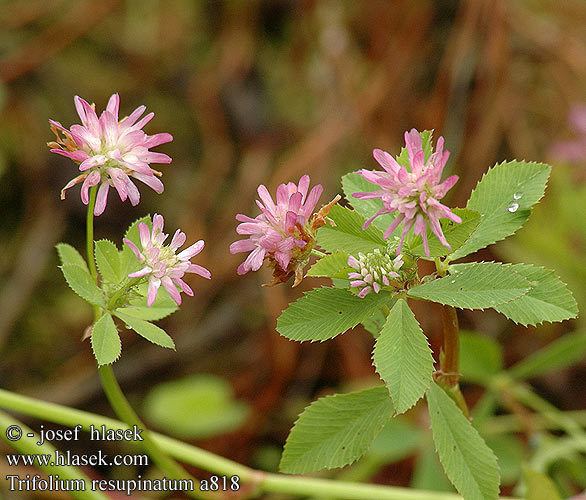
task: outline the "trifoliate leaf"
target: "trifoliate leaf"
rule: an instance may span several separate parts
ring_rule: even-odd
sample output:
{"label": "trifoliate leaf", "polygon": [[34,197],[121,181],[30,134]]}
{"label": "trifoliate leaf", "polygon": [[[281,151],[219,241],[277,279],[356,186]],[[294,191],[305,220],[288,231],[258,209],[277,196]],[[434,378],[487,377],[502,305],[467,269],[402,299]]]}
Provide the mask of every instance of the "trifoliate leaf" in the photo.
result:
{"label": "trifoliate leaf", "polygon": [[332,253],[339,251],[354,255],[360,252],[368,253],[377,248],[384,249],[386,244],[381,231],[372,225],[366,231],[362,227],[364,223],[364,218],[356,212],[347,208],[335,205],[330,212],[329,217],[335,222],[336,226],[334,227],[327,225],[319,229],[317,239],[319,246]]}
{"label": "trifoliate leaf", "polygon": [[120,254],[115,244],[107,240],[100,240],[95,242],[95,258],[97,267],[104,282],[113,284],[117,284],[126,279],[127,275],[122,273],[120,258]]}
{"label": "trifoliate leaf", "polygon": [[497,499],[499,494],[499,470],[496,457],[469,421],[458,408],[453,400],[437,384],[433,383],[427,393],[428,404],[434,443],[444,469],[448,477],[462,496],[468,500],[482,500]]}
{"label": "trifoliate leaf", "polygon": [[161,328],[149,322],[124,313],[120,308],[113,313],[119,318],[130,328],[143,337],[153,343],[162,347],[169,348],[175,350],[175,345],[173,339]]}
{"label": "trifoliate leaf", "polygon": [[364,454],[390,417],[393,407],[387,391],[383,386],[356,392],[323,397],[308,406],[299,417],[287,439],[280,465],[280,471],[288,473],[304,473],[340,467],[353,463]]}
{"label": "trifoliate leaf", "polygon": [[405,300],[399,298],[393,307],[377,339],[373,353],[373,358],[376,369],[387,386],[395,409],[398,414],[406,411],[412,407],[423,395],[432,382],[433,367],[434,361],[428,342],[416,319]]}
{"label": "trifoliate leaf", "polygon": [[277,319],[277,331],[286,338],[299,341],[322,341],[330,339],[357,325],[371,316],[378,307],[393,300],[389,293],[370,294],[362,299],[345,288],[322,287],[306,293],[299,299],[288,306]]}
{"label": "trifoliate leaf", "polygon": [[411,254],[425,258],[433,258],[447,255],[462,246],[476,228],[480,222],[480,214],[472,210],[459,208],[455,208],[451,211],[462,218],[462,222],[458,224],[448,219],[441,219],[440,223],[444,234],[451,247],[451,250],[441,244],[441,243],[429,229],[427,235],[429,247],[430,255],[426,256],[421,236],[416,236],[411,245]]}
{"label": "trifoliate leaf", "polygon": [[60,267],[68,284],[73,291],[82,298],[91,304],[103,307],[105,305],[103,293],[98,287],[87,270],[77,265],[67,264]]}
{"label": "trifoliate leaf", "polygon": [[99,366],[110,364],[116,361],[120,355],[121,351],[121,343],[118,332],[112,317],[109,313],[105,313],[93,326],[92,330],[91,341],[92,349]]}
{"label": "trifoliate leaf", "polygon": [[75,248],[68,244],[62,243],[58,243],[56,247],[62,265],[76,265],[80,267],[85,271],[89,272],[86,261]]}
{"label": "trifoliate leaf", "polygon": [[531,287],[528,280],[513,270],[513,266],[490,262],[479,262],[470,264],[452,265],[448,276],[419,285],[409,290],[409,296],[427,300],[464,309],[481,309],[493,307],[513,300],[527,293]]}
{"label": "trifoliate leaf", "polygon": [[552,271],[528,264],[515,264],[511,268],[529,281],[531,288],[526,294],[510,302],[495,306],[496,310],[515,322],[524,325],[535,325],[545,322],[557,322],[577,317],[578,311],[576,302],[568,288]]}
{"label": "trifoliate leaf", "polygon": [[311,267],[307,273],[307,276],[316,277],[323,277],[348,279],[348,273],[354,270],[347,264],[348,258],[348,254],[344,252],[336,252],[321,258]]}
{"label": "trifoliate leaf", "polygon": [[530,215],[532,206],[542,198],[551,169],[549,165],[515,160],[499,164],[489,170],[481,179],[472,193],[466,207],[481,214],[481,221],[468,239],[462,246],[449,255],[450,260],[458,259],[505,238],[513,234],[523,225]]}

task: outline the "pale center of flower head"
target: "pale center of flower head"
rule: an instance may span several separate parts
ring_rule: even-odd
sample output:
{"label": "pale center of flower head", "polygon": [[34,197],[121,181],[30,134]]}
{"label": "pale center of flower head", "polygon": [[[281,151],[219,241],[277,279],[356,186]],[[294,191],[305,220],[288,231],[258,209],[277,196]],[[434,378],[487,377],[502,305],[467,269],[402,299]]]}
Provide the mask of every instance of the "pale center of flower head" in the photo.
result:
{"label": "pale center of flower head", "polygon": [[403,266],[402,254],[393,259],[391,256],[377,248],[374,251],[367,254],[359,253],[357,260],[360,266],[360,273],[363,276],[372,276],[373,281],[383,281],[383,277],[398,277],[397,271]]}
{"label": "pale center of flower head", "polygon": [[153,270],[155,277],[160,278],[167,274],[167,272],[176,268],[180,261],[172,248],[156,241],[152,241],[144,253],[147,266]]}

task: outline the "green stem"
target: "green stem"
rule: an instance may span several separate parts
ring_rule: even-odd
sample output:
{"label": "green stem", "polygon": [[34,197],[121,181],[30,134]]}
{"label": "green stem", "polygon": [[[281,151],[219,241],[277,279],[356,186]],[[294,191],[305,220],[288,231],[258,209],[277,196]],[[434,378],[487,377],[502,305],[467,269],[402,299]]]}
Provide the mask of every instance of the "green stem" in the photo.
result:
{"label": "green stem", "polygon": [[[125,422],[129,427],[135,426],[143,431],[142,435],[144,448],[158,466],[164,471],[168,478],[175,479],[191,479],[197,484],[197,480],[190,475],[177,463],[164,453],[161,449],[152,439],[146,427],[141,421],[124,395],[117,381],[110,365],[98,367],[99,374],[103,389],[113,409],[119,418]],[[97,186],[93,186],[90,191],[86,222],[86,245],[89,270],[94,281],[98,284],[97,272],[94,254],[94,210],[97,192]],[[207,496],[197,491],[185,493],[194,498],[201,498]],[[98,320],[101,315],[100,307],[94,306],[94,321]],[[132,280],[128,283],[134,285],[137,280]],[[115,293],[116,300],[120,297]]]}
{"label": "green stem", "polygon": [[129,428],[135,426],[143,431],[142,435],[144,448],[158,466],[167,474],[170,479],[185,479],[185,475],[189,476],[183,468],[165,454],[152,438],[149,431],[145,429],[144,425],[125,397],[116,379],[111,365],[103,365],[98,368],[98,370],[102,386],[111,405],[118,417],[126,423]]}
{"label": "green stem", "polygon": [[[352,500],[376,499],[381,500],[456,500],[462,498],[456,494],[417,490],[405,488],[363,484],[323,479],[267,473],[255,470],[196,447],[157,433],[149,433],[152,441],[166,450],[172,456],[183,462],[217,475],[239,476],[241,484],[249,485],[254,493],[278,493],[298,496],[329,497]],[[0,389],[0,406],[33,417],[70,427],[81,425],[87,431],[91,425],[98,426],[104,425],[108,428],[127,428],[124,423],[109,418],[16,394]]]}
{"label": "green stem", "polygon": [[[55,457],[56,450],[53,446],[46,442],[41,445],[36,444],[40,439],[38,435],[25,425],[0,410],[0,438],[22,455],[36,455],[40,454]],[[97,491],[92,491],[91,481],[82,471],[75,467],[67,465],[42,465],[38,464],[39,468],[55,479],[66,481],[67,487],[72,487],[80,491],[69,491],[72,497],[79,499],[107,500],[108,497]],[[22,437],[15,441],[8,439],[5,431],[11,426],[18,427],[22,432]],[[35,435],[29,438],[30,433]],[[9,480],[8,475],[4,479]]]}
{"label": "green stem", "polygon": [[[89,195],[89,200],[86,217],[86,249],[89,272],[96,285],[98,281],[97,271],[94,253],[94,211],[96,200],[98,186],[97,185],[90,188]],[[94,321],[100,318],[101,312],[99,306],[93,306],[94,317]]]}

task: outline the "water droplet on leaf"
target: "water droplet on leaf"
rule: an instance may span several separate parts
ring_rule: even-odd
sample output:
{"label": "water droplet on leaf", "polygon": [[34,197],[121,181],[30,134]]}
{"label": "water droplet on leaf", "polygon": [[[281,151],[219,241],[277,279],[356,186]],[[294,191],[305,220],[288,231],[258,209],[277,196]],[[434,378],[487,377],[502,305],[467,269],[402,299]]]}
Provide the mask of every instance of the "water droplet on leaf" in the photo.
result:
{"label": "water droplet on leaf", "polygon": [[515,193],[514,192],[513,197],[514,200],[518,200],[522,198],[523,194],[521,193]]}
{"label": "water droplet on leaf", "polygon": [[512,202],[507,208],[508,211],[512,213],[516,212],[518,210],[519,206],[519,204],[515,202]]}

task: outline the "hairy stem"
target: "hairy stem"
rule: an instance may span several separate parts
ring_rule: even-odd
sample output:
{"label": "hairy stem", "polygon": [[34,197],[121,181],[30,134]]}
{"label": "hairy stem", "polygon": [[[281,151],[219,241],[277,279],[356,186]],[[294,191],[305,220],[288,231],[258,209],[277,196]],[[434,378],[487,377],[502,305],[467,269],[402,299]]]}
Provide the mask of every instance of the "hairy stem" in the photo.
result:
{"label": "hairy stem", "polygon": [[[172,456],[183,462],[217,475],[239,476],[241,484],[248,486],[252,493],[278,493],[298,496],[310,496],[314,497],[363,500],[369,498],[380,500],[458,500],[461,496],[451,493],[435,492],[396,487],[363,484],[299,476],[268,473],[255,470],[196,447],[156,433],[150,433],[150,437],[156,445],[165,449]],[[4,408],[69,427],[80,425],[87,431],[91,425],[98,426],[104,425],[108,428],[124,428],[129,427],[121,422],[106,417],[19,395],[0,389],[0,408]]]}
{"label": "hairy stem", "polygon": [[[55,456],[55,448],[45,441],[42,445],[37,445],[40,439],[38,435],[25,425],[0,410],[0,438],[19,453],[27,455],[35,455],[39,454]],[[108,497],[97,491],[92,491],[91,480],[79,469],[75,467],[67,465],[56,465],[46,464],[38,467],[49,475],[58,476],[60,480],[65,480],[68,484],[73,484],[77,485],[81,480],[84,483],[85,487],[76,487],[77,491],[70,491],[71,497],[83,500],[107,500]],[[12,440],[7,437],[7,429],[11,427],[19,428],[22,433],[22,437],[17,440]],[[8,474],[4,479],[11,480]],[[33,438],[28,436],[34,434]]]}
{"label": "hairy stem", "polygon": [[[141,421],[124,395],[117,381],[110,365],[105,365],[98,368],[99,374],[103,389],[115,414],[130,427],[135,426],[143,430],[143,446],[153,460],[170,479],[192,479],[197,485],[197,480],[189,475],[181,466],[164,453],[160,447],[154,442],[145,426]],[[94,209],[96,200],[97,186],[91,187],[86,220],[86,243],[88,264],[91,276],[97,285],[97,272],[94,254]],[[101,315],[100,307],[94,306],[94,321],[98,320]],[[201,498],[205,496],[200,492],[186,492],[194,498]],[[141,280],[134,280],[129,283],[134,283]]]}

